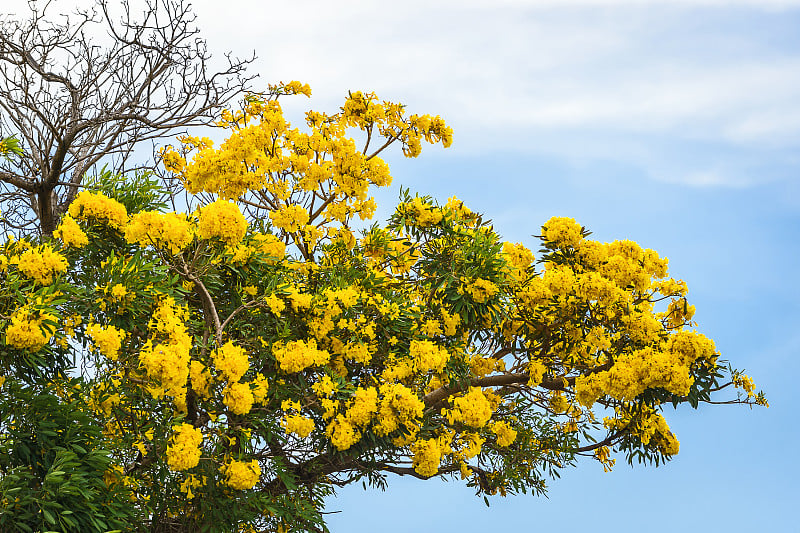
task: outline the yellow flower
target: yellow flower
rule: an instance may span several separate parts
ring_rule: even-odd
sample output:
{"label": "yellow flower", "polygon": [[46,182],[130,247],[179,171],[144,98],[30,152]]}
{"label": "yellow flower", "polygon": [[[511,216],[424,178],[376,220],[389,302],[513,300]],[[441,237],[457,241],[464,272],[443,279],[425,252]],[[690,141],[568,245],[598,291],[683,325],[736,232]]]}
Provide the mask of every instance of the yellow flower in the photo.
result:
{"label": "yellow flower", "polygon": [[499,291],[498,287],[490,281],[483,279],[477,279],[474,281],[467,285],[464,290],[469,294],[475,302],[481,303],[485,303]]}
{"label": "yellow flower", "polygon": [[295,232],[308,223],[309,219],[308,211],[301,206],[297,205],[290,205],[281,208],[275,211],[270,211],[269,215],[274,226],[289,232]]}
{"label": "yellow flower", "polygon": [[226,484],[237,490],[245,490],[253,487],[259,481],[261,470],[257,460],[253,460],[249,462],[244,462],[235,460],[231,460],[228,464],[224,465],[221,469],[222,473],[226,475]]}
{"label": "yellow flower", "polygon": [[5,337],[5,343],[16,348],[36,352],[49,342],[54,333],[52,328],[42,323],[46,320],[55,321],[56,317],[50,314],[39,312],[30,312],[23,308],[14,313],[11,317],[11,324],[6,328]]}
{"label": "yellow flower", "polygon": [[313,338],[308,341],[292,341],[284,345],[278,342],[273,345],[272,351],[281,368],[284,372],[291,373],[299,372],[310,366],[317,365],[324,365],[329,361],[330,355],[327,351],[317,349],[317,344]]}
{"label": "yellow flower", "polygon": [[264,299],[271,311],[277,316],[281,314],[285,308],[285,303],[277,295],[273,294],[268,297]]}
{"label": "yellow flower", "polygon": [[67,267],[66,259],[60,254],[52,249],[47,243],[38,247],[28,249],[19,256],[19,260],[18,269],[27,277],[33,279],[42,285],[51,285],[55,274],[65,271]]}
{"label": "yellow flower", "polygon": [[93,193],[86,191],[82,191],[76,197],[74,201],[70,204],[69,215],[76,219],[93,221],[107,225],[112,228],[118,229],[125,225],[128,219],[126,208],[122,204],[115,200],[108,197],[101,193]]}
{"label": "yellow flower", "polygon": [[339,414],[326,428],[326,433],[334,446],[340,451],[344,451],[360,440],[361,434],[351,421]]}
{"label": "yellow flower", "polygon": [[194,237],[192,225],[185,215],[180,213],[161,213],[153,211],[148,211],[133,215],[124,230],[125,238],[129,243],[137,243],[143,246],[153,246],[166,250],[175,255],[190,244]]}
{"label": "yellow flower", "polygon": [[203,437],[201,431],[188,424],[184,423],[173,427],[174,432],[166,453],[168,466],[174,470],[187,470],[198,465],[201,454],[200,446],[202,443]]}
{"label": "yellow flower", "polygon": [[237,244],[243,239],[248,225],[246,220],[236,204],[220,199],[200,209],[200,213],[197,232],[200,238],[205,239],[217,238],[225,242],[230,246]]}
{"label": "yellow flower", "polygon": [[215,351],[212,357],[216,368],[222,375],[227,380],[232,383],[238,381],[247,371],[249,367],[248,357],[246,351],[242,348],[229,341]]}
{"label": "yellow flower", "polygon": [[116,360],[119,354],[122,342],[125,337],[125,332],[113,326],[108,326],[104,327],[98,324],[92,324],[87,327],[87,333],[91,338],[96,349],[101,353],[112,360]]}
{"label": "yellow flower", "polygon": [[468,392],[462,396],[458,397],[453,400],[453,408],[447,411],[447,417],[450,424],[461,422],[469,426],[476,428],[483,427],[488,422],[492,415],[492,408],[490,403],[483,392],[480,387],[470,387]]}
{"label": "yellow flower", "polygon": [[442,452],[439,446],[437,439],[423,439],[415,441],[411,448],[413,454],[412,464],[415,471],[421,475],[429,477],[437,474],[441,460]]}
{"label": "yellow flower", "polygon": [[254,397],[250,389],[249,385],[242,383],[233,383],[225,389],[224,403],[234,414],[241,415],[247,414],[251,409],[254,402]]}
{"label": "yellow flower", "polygon": [[300,438],[304,438],[308,436],[315,427],[313,420],[300,415],[293,415],[285,414],[282,420],[282,425],[287,433],[294,433]]}
{"label": "yellow flower", "polygon": [[88,238],[74,219],[68,214],[62,218],[61,223],[53,233],[55,237],[60,239],[68,247],[80,248],[88,244]]}
{"label": "yellow flower", "polygon": [[551,217],[542,227],[542,235],[545,242],[553,244],[559,247],[577,247],[582,239],[581,227],[573,218],[563,217]]}
{"label": "yellow flower", "polygon": [[516,439],[517,431],[510,427],[506,421],[498,421],[490,424],[490,430],[495,433],[498,446],[505,447],[509,446]]}
{"label": "yellow flower", "polygon": [[442,372],[450,356],[446,348],[437,346],[436,344],[430,341],[425,341],[413,340],[410,346],[410,350],[409,354],[414,358],[414,365],[417,370],[421,372],[425,372],[432,370],[438,372]]}
{"label": "yellow flower", "polygon": [[200,361],[192,360],[189,367],[189,373],[192,389],[201,397],[209,397],[209,389],[211,378],[205,366]]}

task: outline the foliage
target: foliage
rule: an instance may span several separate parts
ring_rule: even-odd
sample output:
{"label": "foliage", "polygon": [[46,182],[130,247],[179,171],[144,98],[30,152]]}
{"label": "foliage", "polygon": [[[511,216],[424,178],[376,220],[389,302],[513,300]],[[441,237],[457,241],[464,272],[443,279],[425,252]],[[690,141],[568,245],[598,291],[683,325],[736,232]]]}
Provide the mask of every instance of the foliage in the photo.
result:
{"label": "foliage", "polygon": [[[0,363],[4,388],[2,444],[12,453],[2,466],[2,515],[34,529],[45,523],[68,530],[66,515],[115,501],[127,493],[128,507],[111,505],[100,519],[109,527],[137,531],[324,531],[323,500],[337,488],[360,480],[383,489],[388,474],[460,478],[480,495],[543,494],[547,480],[588,455],[610,470],[617,452],[630,460],[661,463],[679,451],[662,413],[666,407],[715,402],[767,404],[750,379],[721,361],[712,341],[695,331],[685,283],[668,277],[666,260],[630,241],[596,242],[571,218],[552,218],[541,227],[536,255],[523,244],[504,242],[489,222],[454,197],[443,203],[405,191],[386,225],[375,224],[355,236],[353,219],[369,220],[376,209],[368,187],[389,185],[391,177],[379,154],[396,142],[410,158],[419,155],[422,142],[450,144],[453,134],[439,117],[407,114],[403,105],[379,101],[374,94],[351,93],[338,114],[306,113],[306,129],[293,128],[282,115],[279,96],[310,92],[308,86],[293,82],[247,98],[241,110],[224,112],[219,124],[231,133],[217,149],[209,139],[186,136],[162,151],[163,164],[201,205],[187,214],[166,210],[160,185],[144,175],[133,181],[108,173],[76,197],[50,241],[8,240],[0,253],[0,312],[4,346]],[[49,481],[66,462],[84,477],[69,482],[98,490],[100,471],[107,481],[102,492],[83,490],[87,504],[55,497]],[[53,440],[36,448],[41,464],[19,454],[42,434]],[[21,413],[18,398],[58,404]],[[736,398],[719,399],[721,389],[742,390]],[[105,526],[83,521],[81,531],[102,531]],[[355,129],[362,138],[362,149],[349,135]],[[24,484],[23,497],[10,492]]]}

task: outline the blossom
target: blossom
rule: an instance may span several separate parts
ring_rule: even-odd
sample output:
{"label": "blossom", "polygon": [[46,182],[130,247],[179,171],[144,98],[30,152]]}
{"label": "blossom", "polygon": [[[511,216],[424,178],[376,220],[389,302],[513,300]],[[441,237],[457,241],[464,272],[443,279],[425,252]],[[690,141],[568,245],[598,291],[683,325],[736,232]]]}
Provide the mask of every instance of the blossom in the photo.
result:
{"label": "blossom", "polygon": [[194,237],[192,224],[183,213],[160,213],[152,211],[147,211],[133,215],[124,230],[125,238],[129,243],[137,243],[143,246],[152,245],[159,248],[168,250],[171,254],[176,254],[190,244]]}
{"label": "blossom", "polygon": [[33,279],[42,285],[51,285],[55,274],[65,271],[67,267],[66,259],[60,254],[52,249],[51,245],[45,244],[38,247],[28,249],[19,256],[18,269],[27,277]]}
{"label": "blossom", "polygon": [[222,374],[223,378],[231,382],[236,382],[246,373],[249,367],[249,363],[246,351],[242,348],[236,345],[232,341],[228,341],[221,347],[215,351],[212,357],[217,370]]}
{"label": "blossom", "polygon": [[116,360],[119,354],[122,342],[125,337],[125,332],[120,329],[113,326],[108,326],[104,327],[98,324],[92,324],[87,327],[87,333],[91,338],[96,349],[101,353],[112,360]]}
{"label": "blossom", "polygon": [[290,205],[271,212],[269,215],[275,227],[291,232],[295,232],[308,223],[309,219],[308,211],[301,206],[297,205]]}
{"label": "blossom", "polygon": [[81,191],[70,205],[68,213],[72,217],[79,220],[87,220],[107,225],[112,228],[118,229],[125,225],[128,219],[127,210],[122,204],[115,200],[108,197],[101,193],[92,193],[88,191]]}
{"label": "blossom", "polygon": [[499,289],[495,284],[488,280],[482,279],[476,279],[476,280],[467,285],[464,289],[472,298],[475,302],[482,303],[486,302],[497,293]]}
{"label": "blossom", "polygon": [[573,218],[563,217],[551,217],[542,227],[542,235],[545,242],[550,243],[558,247],[577,247],[582,239],[581,227]]}
{"label": "blossom", "polygon": [[200,238],[205,239],[217,238],[225,242],[230,246],[237,244],[243,239],[247,229],[247,222],[237,205],[229,201],[220,199],[200,209],[199,221],[197,230]]}
{"label": "blossom", "polygon": [[222,473],[226,475],[226,479],[225,483],[236,490],[245,490],[253,487],[259,481],[261,470],[257,460],[253,460],[248,462],[232,460],[221,468]]}
{"label": "blossom", "polygon": [[242,383],[233,383],[225,389],[224,403],[234,414],[241,415],[247,414],[251,409],[254,402],[254,397],[250,389],[249,385]]}
{"label": "blossom", "polygon": [[53,233],[54,237],[58,238],[68,247],[80,248],[88,244],[88,237],[83,231],[74,219],[68,214],[63,217],[59,226]]}
{"label": "blossom", "polygon": [[449,359],[450,355],[446,348],[438,346],[430,341],[426,341],[412,340],[410,347],[410,354],[414,359],[414,364],[416,369],[421,372],[432,370],[437,372],[441,372]]}
{"label": "blossom", "polygon": [[200,430],[195,428],[190,424],[184,423],[173,427],[173,435],[170,439],[166,454],[169,467],[174,470],[187,470],[198,465],[201,454],[200,446],[202,443],[203,437]]}
{"label": "blossom", "polygon": [[460,422],[472,427],[477,428],[483,427],[488,422],[492,415],[492,410],[491,405],[480,387],[470,387],[468,392],[462,396],[458,397],[453,400],[453,408],[447,411],[447,416],[448,420],[451,424]]}
{"label": "blossom", "polygon": [[295,415],[285,414],[281,423],[287,433],[294,433],[300,438],[304,438],[308,436],[315,427],[314,421],[312,419],[299,415]]}
{"label": "blossom", "polygon": [[5,337],[5,343],[16,348],[35,352],[42,348],[51,338],[53,334],[53,328],[43,323],[45,321],[55,321],[56,317],[50,314],[39,312],[31,312],[23,308],[14,313],[11,317],[11,324],[6,328]]}
{"label": "blossom", "polygon": [[510,427],[506,421],[496,421],[490,425],[490,430],[495,433],[498,446],[505,447],[509,446],[516,439],[517,431]]}
{"label": "blossom", "polygon": [[412,464],[415,471],[421,475],[429,477],[438,473],[439,466],[441,461],[442,451],[439,446],[437,439],[422,439],[417,441],[410,447],[413,454]]}
{"label": "blossom", "polygon": [[291,341],[284,345],[278,342],[273,345],[272,351],[281,368],[285,372],[290,373],[299,372],[310,366],[317,365],[324,365],[329,361],[330,355],[327,351],[317,349],[317,345],[315,339],[311,339],[307,341]]}

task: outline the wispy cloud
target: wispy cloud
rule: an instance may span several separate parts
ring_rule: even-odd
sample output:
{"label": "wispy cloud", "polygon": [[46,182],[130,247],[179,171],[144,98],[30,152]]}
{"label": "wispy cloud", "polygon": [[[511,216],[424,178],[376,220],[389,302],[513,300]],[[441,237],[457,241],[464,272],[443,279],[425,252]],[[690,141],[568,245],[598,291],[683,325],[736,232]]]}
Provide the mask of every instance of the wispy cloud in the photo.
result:
{"label": "wispy cloud", "polygon": [[[714,153],[695,154],[697,167],[681,171],[685,182],[705,185],[755,183],[764,178],[725,178],[725,167],[745,173],[732,151],[744,151],[747,159],[783,157],[800,146],[800,38],[795,30],[800,22],[800,0],[409,0],[399,4],[365,0],[330,2],[306,0],[279,3],[194,1],[202,34],[209,39],[212,50],[231,50],[243,56],[255,49],[263,83],[294,79],[312,83],[314,108],[335,110],[348,90],[375,90],[380,97],[407,103],[413,111],[439,113],[456,128],[456,145],[470,152],[512,150],[586,159],[596,156],[594,152],[645,168],[652,177],[671,174],[653,166],[684,156],[670,151],[687,143],[702,143]],[[289,108],[300,109],[308,102],[287,102]]]}

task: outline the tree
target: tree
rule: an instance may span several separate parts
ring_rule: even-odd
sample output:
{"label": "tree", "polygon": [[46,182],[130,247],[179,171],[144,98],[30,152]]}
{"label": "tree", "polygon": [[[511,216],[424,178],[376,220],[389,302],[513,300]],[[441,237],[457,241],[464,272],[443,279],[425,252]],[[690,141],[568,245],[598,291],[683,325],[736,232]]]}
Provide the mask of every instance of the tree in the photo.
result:
{"label": "tree", "polygon": [[147,0],[142,16],[137,19],[127,0],[121,3],[98,0],[93,8],[53,22],[46,16],[52,2],[46,2],[40,11],[35,2],[30,2],[31,16],[26,22],[7,17],[0,19],[0,138],[15,136],[24,155],[16,154],[0,161],[0,205],[5,213],[4,230],[29,231],[36,229],[48,236],[80,189],[85,174],[105,162],[120,171],[135,148],[144,142],[173,134],[190,126],[209,124],[220,108],[246,88],[245,68],[249,62],[227,56],[227,66],[215,73],[204,41],[198,38],[190,5],[183,0]]}
{"label": "tree", "polygon": [[[403,105],[379,101],[374,94],[350,93],[338,114],[308,112],[304,131],[287,123],[278,100],[284,94],[311,93],[296,81],[247,97],[240,111],[224,111],[220,123],[230,135],[217,149],[208,139],[185,136],[162,151],[163,165],[201,205],[187,214],[167,210],[162,185],[146,177],[104,174],[76,197],[51,238],[7,240],[0,253],[1,380],[0,527],[25,523],[25,530],[102,531],[113,528],[140,531],[324,531],[323,497],[356,480],[384,489],[389,475],[460,478],[480,495],[543,494],[546,480],[586,456],[611,469],[618,455],[645,463],[668,461],[680,448],[662,413],[667,406],[696,408],[701,403],[767,404],[751,379],[721,360],[711,340],[691,329],[694,309],[686,300],[686,284],[668,277],[665,258],[630,241],[597,242],[572,218],[552,218],[541,227],[537,256],[523,244],[504,242],[489,222],[454,197],[443,203],[405,191],[391,219],[354,234],[353,218],[370,219],[376,208],[368,187],[389,185],[391,177],[379,154],[395,143],[411,158],[419,154],[422,141],[450,145],[452,132],[439,117],[407,114]],[[83,512],[88,504],[106,510],[101,516]],[[359,144],[347,132],[361,131]]]}

